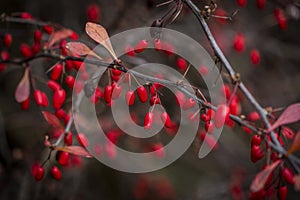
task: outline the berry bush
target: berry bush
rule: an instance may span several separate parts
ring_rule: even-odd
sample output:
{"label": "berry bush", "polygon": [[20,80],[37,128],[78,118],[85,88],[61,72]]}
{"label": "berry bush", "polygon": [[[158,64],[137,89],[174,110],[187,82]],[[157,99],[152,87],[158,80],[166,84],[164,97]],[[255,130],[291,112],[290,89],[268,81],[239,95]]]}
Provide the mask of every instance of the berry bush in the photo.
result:
{"label": "berry bush", "polygon": [[[141,199],[299,199],[300,181],[300,119],[299,66],[299,13],[300,5],[299,1],[265,0],[206,1],[174,0],[165,2],[156,0],[134,1],[125,0],[81,1],[77,3],[63,2],[56,3],[45,0],[38,3],[28,2],[14,3],[7,1],[0,16],[0,192],[1,199]],[[176,137],[181,125],[180,116],[184,110],[187,114],[189,124],[197,124],[199,128],[192,144],[180,158],[169,166],[154,172],[134,174],[116,171],[100,163],[95,158],[102,155],[114,161],[120,157],[116,145],[130,151],[142,153],[154,152],[155,159],[164,159],[169,153],[164,146]],[[194,66],[185,58],[177,54],[176,45],[162,39],[163,28],[170,28],[188,35],[204,47],[213,61],[212,69],[204,64]],[[119,120],[126,126],[132,121],[143,128],[142,134],[148,134],[158,124],[162,125],[159,134],[145,140],[128,136],[112,116],[112,108],[123,95],[131,117]],[[78,131],[77,122],[87,129],[94,126],[88,121],[74,116],[80,112],[79,104],[87,98],[95,107],[97,120],[106,134],[107,142],[99,143],[86,132]],[[120,56],[110,40],[110,36],[125,30],[138,27],[150,27],[151,40],[144,38],[126,41],[125,54]],[[136,65],[155,62],[163,63],[180,73],[181,78],[175,80],[158,70],[151,74],[133,70]],[[214,103],[203,80],[213,72],[217,72],[214,82],[224,81],[219,93],[226,102]],[[213,150],[202,160],[197,157],[199,150],[204,144]],[[105,71],[100,78],[94,70],[95,66]],[[220,138],[213,133],[223,128]],[[186,78],[191,82],[192,86],[185,85]],[[176,89],[173,94],[169,89],[170,85]],[[128,160],[129,166],[135,163]]]}

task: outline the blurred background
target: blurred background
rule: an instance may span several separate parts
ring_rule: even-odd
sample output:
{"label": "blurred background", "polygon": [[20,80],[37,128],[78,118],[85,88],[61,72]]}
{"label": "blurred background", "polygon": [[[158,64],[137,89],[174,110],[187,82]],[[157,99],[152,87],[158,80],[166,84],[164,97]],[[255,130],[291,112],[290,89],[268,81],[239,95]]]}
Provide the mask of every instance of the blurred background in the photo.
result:
{"label": "blurred background", "polygon": [[[169,166],[161,170],[144,174],[131,174],[117,171],[109,168],[94,159],[72,160],[73,165],[62,168],[63,178],[59,181],[52,179],[48,172],[42,181],[36,182],[31,174],[31,167],[35,162],[45,160],[46,153],[43,143],[44,137],[49,129],[40,112],[39,108],[32,104],[28,111],[22,111],[18,103],[14,99],[14,91],[22,75],[20,68],[8,65],[8,69],[0,74],[0,199],[68,199],[72,200],[81,199],[210,199],[247,199],[249,195],[249,186],[256,173],[261,170],[265,160],[253,164],[250,159],[250,135],[246,133],[238,125],[231,128],[225,127],[218,144],[218,148],[203,159],[198,159],[199,141],[195,141],[188,151],[178,160]],[[264,9],[258,9],[255,1],[248,1],[247,6],[241,7],[234,1],[217,1],[218,13],[230,14],[239,9],[233,21],[223,21],[213,18],[208,19],[209,24],[219,44],[232,65],[241,74],[241,78],[260,103],[266,107],[271,106],[275,108],[282,107],[300,101],[299,83],[300,77],[300,36],[299,8],[283,1],[267,1]],[[84,31],[85,24],[89,19],[91,12],[96,12],[100,16],[95,20],[106,27],[110,35],[129,29],[151,25],[153,21],[167,12],[169,5],[159,7],[155,5],[165,2],[160,0],[81,0],[72,1],[44,0],[34,1],[0,0],[0,13],[26,12],[43,21],[51,21],[72,29],[78,33],[81,40],[89,40]],[[185,6],[183,11],[175,22],[167,27],[186,34],[198,41],[211,53],[211,49],[196,18]],[[9,29],[12,33],[17,44],[23,41],[32,41],[30,27],[26,26],[17,26],[1,22],[0,27],[1,36]],[[233,42],[237,33],[242,33],[245,37],[245,51],[237,52],[233,47]],[[286,27],[277,23],[273,14],[275,8],[281,8],[285,14],[287,22]],[[255,65],[251,63],[250,52],[256,48],[260,53],[260,63]],[[248,102],[242,101],[242,113],[246,115],[253,109]],[[287,199],[299,199],[300,193],[295,193],[291,187]],[[207,1],[194,1],[202,9]],[[300,127],[296,125],[291,126],[295,131]],[[170,58],[168,62],[174,62],[176,58]],[[18,48],[11,53],[19,54]]]}

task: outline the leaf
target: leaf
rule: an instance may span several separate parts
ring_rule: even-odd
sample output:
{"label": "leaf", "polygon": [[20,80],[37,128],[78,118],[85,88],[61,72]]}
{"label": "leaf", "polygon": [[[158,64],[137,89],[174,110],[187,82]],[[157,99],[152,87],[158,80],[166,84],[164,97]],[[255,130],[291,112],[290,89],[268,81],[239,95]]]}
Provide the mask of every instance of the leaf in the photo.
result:
{"label": "leaf", "polygon": [[289,155],[294,152],[300,149],[300,131],[298,131],[293,141],[293,142],[290,147],[288,151],[287,150],[287,155]]}
{"label": "leaf", "polygon": [[66,44],[66,48],[74,54],[76,54],[80,56],[84,56],[89,55],[96,57],[101,60],[103,60],[103,59],[92,51],[89,47],[84,44],[80,42],[69,42]]}
{"label": "leaf", "polygon": [[113,49],[110,41],[109,38],[108,34],[105,28],[98,24],[92,23],[93,22],[88,22],[85,29],[87,34],[94,40],[98,43],[104,46],[109,52],[113,58],[114,60],[118,60],[116,55]]}
{"label": "leaf", "polygon": [[52,46],[57,42],[61,40],[65,39],[70,36],[72,35],[73,31],[69,29],[64,29],[57,31],[52,34],[49,40],[48,47],[51,47]]}
{"label": "leaf", "polygon": [[293,104],[286,108],[277,120],[271,127],[268,131],[269,132],[282,125],[287,124],[293,123],[299,121],[300,119],[300,103],[295,103],[297,104]]}
{"label": "leaf", "polygon": [[300,191],[300,175],[296,175],[295,177],[294,175],[294,182],[295,182],[294,186],[294,190],[296,191]]}
{"label": "leaf", "polygon": [[268,178],[274,169],[280,164],[281,160],[277,160],[277,161],[268,166],[256,175],[250,187],[251,192],[255,192],[259,191],[264,188],[265,185]]}
{"label": "leaf", "polygon": [[46,111],[42,111],[42,113],[46,121],[54,128],[59,129],[63,129],[63,127],[60,121],[55,115],[51,113]]}
{"label": "leaf", "polygon": [[28,66],[25,70],[24,74],[16,89],[15,94],[15,98],[18,103],[20,103],[24,101],[29,98],[30,92],[30,87],[29,74],[29,70]]}
{"label": "leaf", "polygon": [[64,147],[55,147],[55,150],[67,152],[72,154],[75,155],[89,158],[93,156],[84,148],[80,146],[66,146]]}

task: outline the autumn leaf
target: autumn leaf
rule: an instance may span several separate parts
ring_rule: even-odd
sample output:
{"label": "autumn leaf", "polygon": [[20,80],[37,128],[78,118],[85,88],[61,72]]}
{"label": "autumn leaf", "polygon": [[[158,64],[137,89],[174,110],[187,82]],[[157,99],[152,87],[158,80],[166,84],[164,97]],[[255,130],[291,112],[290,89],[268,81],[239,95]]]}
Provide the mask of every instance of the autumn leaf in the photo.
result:
{"label": "autumn leaf", "polygon": [[80,146],[65,146],[63,147],[56,147],[54,148],[55,150],[67,152],[72,154],[75,155],[89,158],[93,156],[84,148]]}
{"label": "autumn leaf", "polygon": [[96,57],[100,60],[104,60],[103,59],[92,51],[89,47],[84,44],[80,42],[69,42],[66,44],[66,48],[74,54],[76,54],[80,56],[85,56],[90,55]]}
{"label": "autumn leaf", "polygon": [[298,131],[293,141],[293,142],[290,147],[288,151],[287,150],[287,155],[289,155],[294,152],[300,149],[300,131]]}
{"label": "autumn leaf", "polygon": [[52,34],[49,40],[48,47],[50,47],[54,45],[55,43],[59,41],[67,38],[72,35],[73,31],[69,29],[63,29],[58,31],[57,31]]}
{"label": "autumn leaf", "polygon": [[259,191],[264,188],[265,185],[268,178],[274,169],[280,164],[281,160],[277,160],[277,161],[268,166],[256,175],[250,187],[251,192],[255,192]]}
{"label": "autumn leaf", "polygon": [[93,40],[102,45],[107,49],[113,58],[114,60],[118,60],[116,55],[113,49],[110,41],[109,38],[108,34],[105,28],[98,24],[92,23],[93,22],[88,22],[86,25],[86,32]]}
{"label": "autumn leaf", "polygon": [[288,124],[296,122],[300,120],[300,103],[295,103],[297,104],[293,104],[286,108],[277,120],[271,127],[268,131],[269,132],[273,130],[282,125]]}
{"label": "autumn leaf", "polygon": [[63,128],[63,127],[60,121],[55,115],[51,113],[46,111],[42,111],[42,113],[46,121],[54,128],[62,130]]}
{"label": "autumn leaf", "polygon": [[18,103],[20,103],[24,101],[29,98],[30,93],[30,89],[29,72],[29,68],[26,68],[23,76],[16,89],[15,94],[15,98]]}

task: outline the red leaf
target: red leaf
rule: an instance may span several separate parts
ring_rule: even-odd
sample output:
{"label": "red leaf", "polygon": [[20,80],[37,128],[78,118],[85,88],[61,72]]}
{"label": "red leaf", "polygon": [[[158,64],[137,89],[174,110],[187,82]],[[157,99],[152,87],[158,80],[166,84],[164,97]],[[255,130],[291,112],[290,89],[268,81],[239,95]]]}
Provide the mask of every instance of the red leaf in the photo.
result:
{"label": "red leaf", "polygon": [[66,146],[64,147],[55,147],[55,150],[67,152],[72,154],[75,155],[89,158],[93,156],[84,148],[80,146]]}
{"label": "red leaf", "polygon": [[257,174],[252,182],[251,186],[250,187],[251,192],[255,192],[259,191],[264,188],[265,185],[269,176],[271,173],[278,165],[281,161],[282,160],[277,160],[277,161],[268,166],[263,170]]}
{"label": "red leaf", "polygon": [[25,100],[29,98],[30,93],[30,89],[29,72],[29,68],[26,68],[23,76],[16,89],[15,94],[15,98],[18,103],[24,102]]}
{"label": "red leaf", "polygon": [[102,26],[101,25],[90,22],[89,21],[86,25],[86,33],[95,41],[100,44],[108,50],[111,55],[114,59],[114,60],[118,60],[110,42],[108,34],[105,28]]}
{"label": "red leaf", "polygon": [[296,175],[295,177],[294,175],[294,182],[295,182],[294,186],[294,190],[296,191],[300,191],[300,175]]}
{"label": "red leaf", "polygon": [[271,127],[268,131],[269,132],[282,125],[287,124],[293,123],[299,121],[300,119],[300,103],[295,103],[297,104],[293,104],[286,108],[277,120]]}
{"label": "red leaf", "polygon": [[59,41],[67,38],[72,35],[73,31],[69,29],[64,29],[57,31],[52,34],[49,41],[48,46],[49,47],[50,47],[55,44],[55,43]]}
{"label": "red leaf", "polygon": [[54,128],[59,129],[63,129],[63,127],[60,121],[55,115],[51,113],[46,111],[42,111],[42,113],[46,121]]}
{"label": "red leaf", "polygon": [[290,147],[288,151],[287,150],[287,155],[288,155],[300,149],[300,131],[298,131],[293,141],[293,142]]}

